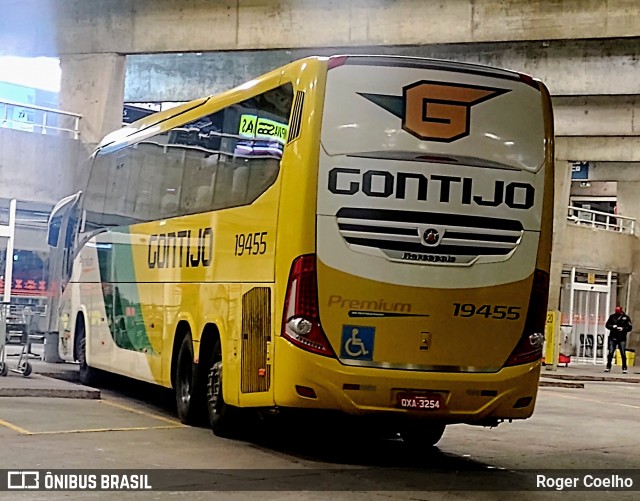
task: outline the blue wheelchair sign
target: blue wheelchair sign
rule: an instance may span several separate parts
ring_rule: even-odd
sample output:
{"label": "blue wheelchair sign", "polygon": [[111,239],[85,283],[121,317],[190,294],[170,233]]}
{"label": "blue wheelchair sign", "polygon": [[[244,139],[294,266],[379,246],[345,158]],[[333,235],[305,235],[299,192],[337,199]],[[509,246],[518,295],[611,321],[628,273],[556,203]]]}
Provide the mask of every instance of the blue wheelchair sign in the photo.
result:
{"label": "blue wheelchair sign", "polygon": [[341,347],[341,358],[360,360],[373,360],[375,333],[375,327],[360,326],[354,325],[343,325]]}

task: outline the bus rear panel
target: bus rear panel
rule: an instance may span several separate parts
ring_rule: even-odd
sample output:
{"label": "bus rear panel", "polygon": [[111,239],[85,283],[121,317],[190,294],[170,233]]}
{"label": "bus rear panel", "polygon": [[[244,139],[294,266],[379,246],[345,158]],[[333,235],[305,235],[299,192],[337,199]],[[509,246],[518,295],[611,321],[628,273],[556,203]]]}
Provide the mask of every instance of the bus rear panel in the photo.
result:
{"label": "bus rear panel", "polygon": [[497,420],[527,418],[533,413],[540,369],[541,344],[547,304],[553,171],[550,137],[550,108],[547,91],[539,82],[516,73],[470,65],[413,59],[356,56],[329,59],[320,142],[316,220],[316,253],[297,258],[292,266],[286,294],[282,331],[276,350],[275,399],[278,406],[341,410],[351,414],[380,413],[395,417],[422,417],[446,422],[491,423]]}

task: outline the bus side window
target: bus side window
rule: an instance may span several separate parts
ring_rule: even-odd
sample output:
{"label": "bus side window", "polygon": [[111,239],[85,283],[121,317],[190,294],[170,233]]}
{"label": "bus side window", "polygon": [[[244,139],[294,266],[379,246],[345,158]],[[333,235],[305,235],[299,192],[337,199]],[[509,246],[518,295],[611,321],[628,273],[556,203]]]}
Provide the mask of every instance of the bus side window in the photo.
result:
{"label": "bus side window", "polygon": [[224,110],[213,114],[203,117],[185,126],[190,132],[187,143],[189,147],[183,149],[184,170],[182,180],[182,188],[179,205],[180,214],[189,214],[211,210],[214,185],[218,167],[219,156],[222,139],[222,124],[224,116]]}
{"label": "bus side window", "polygon": [[277,177],[288,128],[288,122],[293,95],[292,86],[287,84],[159,134],[118,152],[97,155],[93,166],[85,204],[88,216],[87,224],[91,227],[123,225],[251,204],[274,183]]}
{"label": "bus side window", "polygon": [[251,204],[274,183],[277,177],[288,129],[288,123],[293,96],[291,84],[287,84],[229,107],[225,109],[223,125],[224,137],[221,142],[221,159],[219,163],[213,200],[213,208],[217,209]]}
{"label": "bus side window", "polygon": [[233,174],[231,190],[234,205],[243,205],[247,197],[247,191],[250,173],[250,167],[248,163],[244,164],[240,164],[233,169]]}

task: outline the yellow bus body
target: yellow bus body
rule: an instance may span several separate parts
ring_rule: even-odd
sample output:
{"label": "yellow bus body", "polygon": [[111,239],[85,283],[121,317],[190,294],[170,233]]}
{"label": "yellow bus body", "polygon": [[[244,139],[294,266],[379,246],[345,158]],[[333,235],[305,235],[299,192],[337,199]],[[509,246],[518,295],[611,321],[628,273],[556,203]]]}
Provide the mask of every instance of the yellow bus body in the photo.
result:
{"label": "yellow bus body", "polygon": [[[533,412],[540,370],[540,358],[506,367],[506,359],[521,339],[534,285],[534,269],[549,275],[553,197],[553,134],[550,98],[544,86],[535,80],[527,84],[538,92],[543,126],[544,173],[526,176],[543,175],[536,199],[540,227],[520,238],[538,238],[530,268],[515,280],[496,285],[428,287],[415,284],[388,283],[335,267],[319,251],[325,237],[317,232],[328,224],[318,212],[318,193],[326,188],[326,180],[319,178],[326,93],[330,58],[308,58],[290,64],[219,96],[206,98],[150,116],[106,137],[97,153],[115,157],[160,134],[285,84],[290,84],[294,95],[305,94],[299,136],[285,143],[276,180],[251,204],[118,226],[93,236],[77,254],[71,279],[63,295],[61,315],[67,328],[61,333],[60,354],[67,360],[77,359],[76,331],[79,315],[85,320],[86,365],[172,388],[176,383],[176,360],[180,337],[190,332],[196,366],[202,361],[213,337],[219,337],[222,349],[224,403],[235,407],[334,410],[350,414],[421,418],[446,423],[492,424],[500,420],[528,418]],[[318,298],[321,326],[335,354],[326,357],[300,348],[282,335],[285,303],[292,263],[302,255],[317,255]],[[371,360],[344,356],[345,329],[351,324],[375,331],[375,350]],[[269,318],[268,331],[257,348],[251,346],[251,321],[243,317],[243,301],[252,301],[254,291],[269,299],[257,319]],[[406,392],[416,395],[439,395],[444,406],[427,411],[398,407],[398,398]],[[474,314],[467,318],[452,318],[452,307],[465,312],[468,305],[491,305],[490,314]],[[251,235],[260,243],[246,255],[234,255],[239,235]],[[407,277],[442,267],[437,264],[404,264],[396,262],[392,266],[408,268]],[[512,305],[518,317],[507,322],[493,305]],[[119,327],[132,345],[125,349],[115,343],[114,325]],[[197,246],[200,265],[188,266]],[[464,267],[450,268],[453,277],[463,277]],[[345,176],[342,192],[356,180]],[[109,265],[100,262],[100,252],[106,253]],[[375,258],[364,254],[355,261]],[[441,150],[452,145],[436,143]],[[377,257],[380,267],[387,266]]]}

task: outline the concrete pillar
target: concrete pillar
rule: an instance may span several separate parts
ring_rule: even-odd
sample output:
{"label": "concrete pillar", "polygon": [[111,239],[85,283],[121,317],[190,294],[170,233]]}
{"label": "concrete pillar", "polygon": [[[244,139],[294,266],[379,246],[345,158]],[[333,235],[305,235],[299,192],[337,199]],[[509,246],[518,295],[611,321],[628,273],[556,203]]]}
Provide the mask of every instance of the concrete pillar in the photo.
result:
{"label": "concrete pillar", "polygon": [[[640,271],[640,238],[636,237],[633,244],[632,257],[633,268],[634,272],[627,277],[628,282],[628,292],[627,305],[622,302],[622,307],[627,306],[627,313],[629,314],[634,322],[634,330],[629,334],[627,348],[635,350],[636,354],[640,357]],[[638,195],[640,188],[640,181],[626,181],[624,182],[619,182],[617,188],[617,196],[618,214],[626,216],[636,218],[636,235],[640,235],[640,198]],[[636,361],[636,367],[640,362]]]}
{"label": "concrete pillar", "polygon": [[[617,301],[624,307],[626,307],[626,311],[630,316],[633,322],[634,328],[627,338],[627,349],[635,350],[636,356],[640,357],[640,274],[638,271],[638,263],[640,263],[640,239],[637,239],[633,248],[634,272],[626,276],[626,282],[623,287],[628,291],[628,298],[624,301]],[[635,367],[640,366],[640,360],[635,360]]]}
{"label": "concrete pillar", "polygon": [[571,183],[571,167],[569,162],[556,160],[555,169],[554,217],[552,254],[550,276],[550,285],[548,309],[560,309],[560,301],[561,275],[566,256],[566,251],[564,247],[564,235],[567,224],[567,208],[569,204],[569,199]]}
{"label": "concrete pillar", "polygon": [[81,139],[84,143],[97,144],[107,133],[122,127],[122,112],[124,97],[125,56],[115,54],[63,55],[60,60],[62,74],[60,96],[60,106],[62,110],[83,114],[80,124]]}
{"label": "concrete pillar", "polygon": [[45,341],[43,361],[49,363],[63,363],[64,361],[59,355],[58,349],[59,333],[57,332],[46,332],[45,335]]}
{"label": "concrete pillar", "polygon": [[[633,331],[628,335],[627,342],[627,348],[635,351],[637,357],[640,357],[640,301],[637,299],[640,298],[640,274],[635,272],[628,276],[629,284],[629,298],[627,312],[631,317],[634,327]],[[636,256],[640,255],[640,250],[637,245],[635,254]],[[640,360],[636,359],[635,364],[636,367],[640,365]]]}

